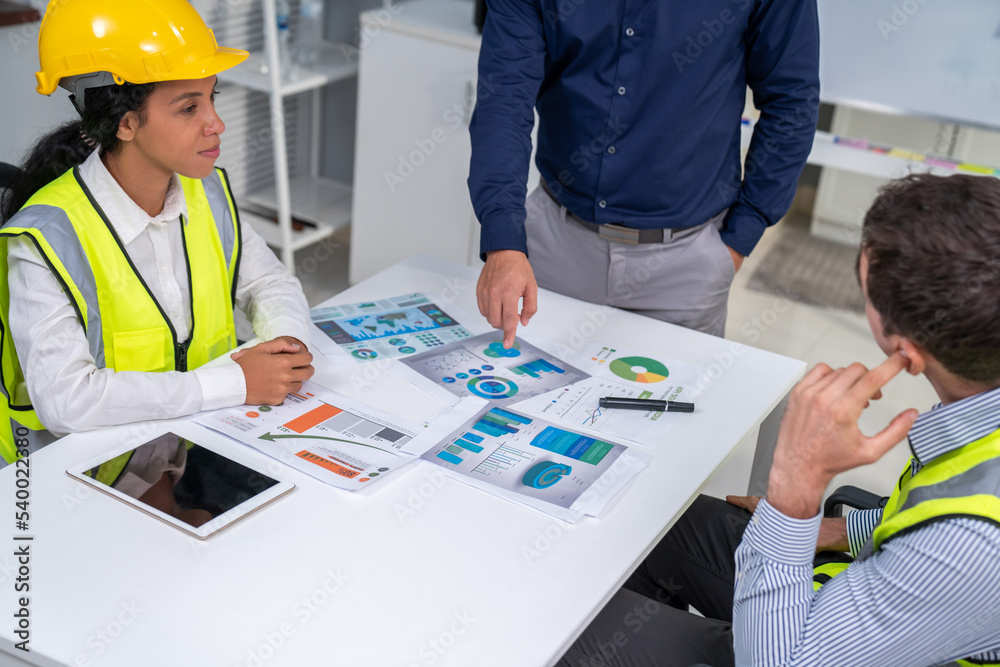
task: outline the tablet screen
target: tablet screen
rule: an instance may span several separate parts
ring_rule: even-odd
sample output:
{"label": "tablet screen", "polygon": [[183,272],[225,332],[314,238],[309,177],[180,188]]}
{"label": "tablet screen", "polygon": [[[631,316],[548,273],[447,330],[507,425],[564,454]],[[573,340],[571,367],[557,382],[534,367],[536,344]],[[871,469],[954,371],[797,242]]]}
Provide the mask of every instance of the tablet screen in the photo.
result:
{"label": "tablet screen", "polygon": [[279,481],[216,452],[173,433],[167,433],[135,448],[107,459],[79,473],[136,501],[196,528],[277,485]]}

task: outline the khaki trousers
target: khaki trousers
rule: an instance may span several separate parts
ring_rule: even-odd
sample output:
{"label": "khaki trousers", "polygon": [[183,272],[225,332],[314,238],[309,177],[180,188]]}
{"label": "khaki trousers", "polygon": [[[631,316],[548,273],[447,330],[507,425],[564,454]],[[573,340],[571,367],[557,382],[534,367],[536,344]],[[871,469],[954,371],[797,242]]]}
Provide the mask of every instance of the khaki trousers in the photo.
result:
{"label": "khaki trousers", "polygon": [[539,286],[569,296],[593,303],[609,305],[721,337],[724,333],[729,290],[736,271],[732,259],[719,234],[725,212],[698,226],[673,231],[665,229],[664,242],[634,245],[606,240],[573,220],[566,208],[560,205],[540,187],[528,196],[526,225],[529,259]]}

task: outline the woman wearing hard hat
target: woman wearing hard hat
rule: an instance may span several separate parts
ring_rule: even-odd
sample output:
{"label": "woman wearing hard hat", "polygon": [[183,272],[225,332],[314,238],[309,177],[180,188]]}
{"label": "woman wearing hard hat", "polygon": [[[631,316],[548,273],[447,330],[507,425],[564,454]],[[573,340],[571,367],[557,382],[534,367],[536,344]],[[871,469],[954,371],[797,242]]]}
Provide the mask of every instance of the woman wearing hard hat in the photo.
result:
{"label": "woman wearing hard hat", "polygon": [[[225,172],[215,167],[225,126],[214,109],[216,74],[243,62],[247,52],[218,47],[213,34],[187,0],[51,0],[40,29],[38,92],[47,95],[64,87],[82,118],[39,140],[3,201],[0,241],[0,303],[2,359],[2,408],[10,419],[0,419],[0,453],[8,463],[62,434],[123,423],[172,417],[245,403],[276,404],[312,375],[307,304],[300,286],[251,228],[241,225]],[[256,333],[268,341],[233,356],[237,363],[209,369],[199,367],[236,346],[233,305],[247,313]]]}

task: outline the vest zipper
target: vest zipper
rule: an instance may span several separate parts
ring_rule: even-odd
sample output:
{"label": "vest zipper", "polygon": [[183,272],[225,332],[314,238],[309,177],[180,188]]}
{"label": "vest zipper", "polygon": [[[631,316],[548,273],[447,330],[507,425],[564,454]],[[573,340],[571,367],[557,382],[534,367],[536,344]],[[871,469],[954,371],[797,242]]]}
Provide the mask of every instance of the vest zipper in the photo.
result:
{"label": "vest zipper", "polygon": [[188,348],[191,342],[190,338],[183,343],[177,345],[175,349],[175,370],[185,372],[188,370],[187,365]]}
{"label": "vest zipper", "polygon": [[185,230],[186,222],[185,215],[180,215],[180,227],[185,264],[188,281],[189,299],[190,331],[187,340],[182,343],[177,344],[175,353],[177,370],[185,372],[189,369],[187,367],[188,359],[188,350],[194,338],[196,322],[195,318],[194,289],[191,268],[191,264],[188,249]]}

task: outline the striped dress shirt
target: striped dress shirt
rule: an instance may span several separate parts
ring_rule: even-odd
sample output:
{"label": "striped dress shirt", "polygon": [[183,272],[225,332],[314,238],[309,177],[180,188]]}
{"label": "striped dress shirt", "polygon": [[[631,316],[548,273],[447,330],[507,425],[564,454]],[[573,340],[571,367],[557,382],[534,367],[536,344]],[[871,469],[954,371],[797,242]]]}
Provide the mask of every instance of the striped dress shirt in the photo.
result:
{"label": "striped dress shirt", "polygon": [[[938,521],[887,542],[872,558],[854,564],[814,593],[812,564],[821,516],[800,520],[785,516],[763,500],[752,517],[736,555],[737,575],[734,604],[734,640],[737,665],[771,666],[826,665],[875,666],[940,665],[971,656],[976,662],[1000,662],[1000,527],[979,519],[959,518]],[[1000,393],[998,389],[930,410],[918,417],[908,436],[913,455],[911,475],[935,458],[984,437],[1000,428]],[[881,510],[849,515],[848,523],[852,554],[857,552],[881,519]]]}

